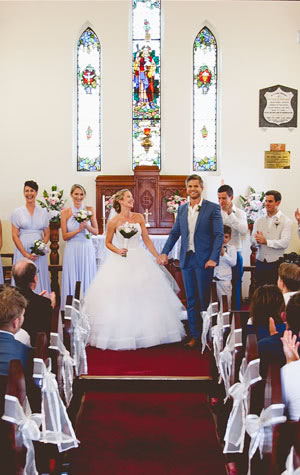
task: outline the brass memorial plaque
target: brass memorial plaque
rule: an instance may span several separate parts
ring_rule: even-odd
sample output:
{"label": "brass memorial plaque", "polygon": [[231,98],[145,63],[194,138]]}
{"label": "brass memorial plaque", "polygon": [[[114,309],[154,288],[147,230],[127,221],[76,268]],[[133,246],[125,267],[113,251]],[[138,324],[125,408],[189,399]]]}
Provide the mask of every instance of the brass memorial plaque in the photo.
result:
{"label": "brass memorial plaque", "polygon": [[288,151],[265,151],[264,163],[264,167],[266,168],[270,168],[275,169],[273,168],[282,169],[290,169],[290,152]]}

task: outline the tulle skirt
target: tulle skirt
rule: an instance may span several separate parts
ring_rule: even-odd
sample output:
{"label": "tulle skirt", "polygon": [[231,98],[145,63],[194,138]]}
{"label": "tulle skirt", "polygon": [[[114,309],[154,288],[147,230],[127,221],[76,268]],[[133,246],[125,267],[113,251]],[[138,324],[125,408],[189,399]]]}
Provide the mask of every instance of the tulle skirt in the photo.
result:
{"label": "tulle skirt", "polygon": [[84,301],[84,311],[89,317],[91,326],[90,345],[103,349],[124,350],[142,348],[180,341],[186,334],[181,320],[186,319],[186,311],[173,289],[168,278],[161,268],[144,249],[138,248],[129,250],[126,258],[110,252],[104,261],[86,294]]}

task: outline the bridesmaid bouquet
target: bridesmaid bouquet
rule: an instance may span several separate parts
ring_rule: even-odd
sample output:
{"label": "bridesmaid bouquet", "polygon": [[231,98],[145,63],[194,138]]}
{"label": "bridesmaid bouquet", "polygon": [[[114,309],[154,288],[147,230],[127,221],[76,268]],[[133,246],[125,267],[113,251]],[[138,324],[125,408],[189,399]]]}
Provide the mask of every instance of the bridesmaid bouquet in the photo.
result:
{"label": "bridesmaid bouquet", "polygon": [[[80,210],[74,214],[74,219],[79,223],[81,223],[90,219],[92,215],[92,212],[88,210],[84,209],[82,209]],[[86,234],[86,238],[89,239],[91,237],[89,232],[87,230]]]}
{"label": "bridesmaid bouquet", "polygon": [[43,256],[49,252],[49,250],[47,246],[44,242],[43,240],[36,240],[33,245],[30,249],[32,254],[39,256]]}
{"label": "bridesmaid bouquet", "polygon": [[[125,222],[119,227],[119,231],[121,235],[125,238],[125,243],[124,247],[127,249],[128,242],[127,240],[134,236],[138,231],[138,229],[134,223]],[[126,257],[126,255],[121,256],[124,257]]]}

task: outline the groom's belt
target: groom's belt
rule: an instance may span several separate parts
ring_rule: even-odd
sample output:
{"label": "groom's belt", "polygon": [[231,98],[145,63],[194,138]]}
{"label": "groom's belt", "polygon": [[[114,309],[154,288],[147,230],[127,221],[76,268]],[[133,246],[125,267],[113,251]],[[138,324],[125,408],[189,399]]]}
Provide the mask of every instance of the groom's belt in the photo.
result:
{"label": "groom's belt", "polygon": [[189,250],[186,255],[189,256],[193,255],[194,254],[196,253],[192,250]]}

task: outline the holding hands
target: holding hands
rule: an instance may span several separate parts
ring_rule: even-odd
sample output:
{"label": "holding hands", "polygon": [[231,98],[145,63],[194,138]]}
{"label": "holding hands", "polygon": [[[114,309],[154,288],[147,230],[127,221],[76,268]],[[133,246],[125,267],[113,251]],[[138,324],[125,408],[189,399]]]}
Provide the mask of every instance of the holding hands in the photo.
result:
{"label": "holding hands", "polygon": [[168,263],[168,256],[166,254],[162,254],[157,257],[157,263],[160,265],[167,265]]}

